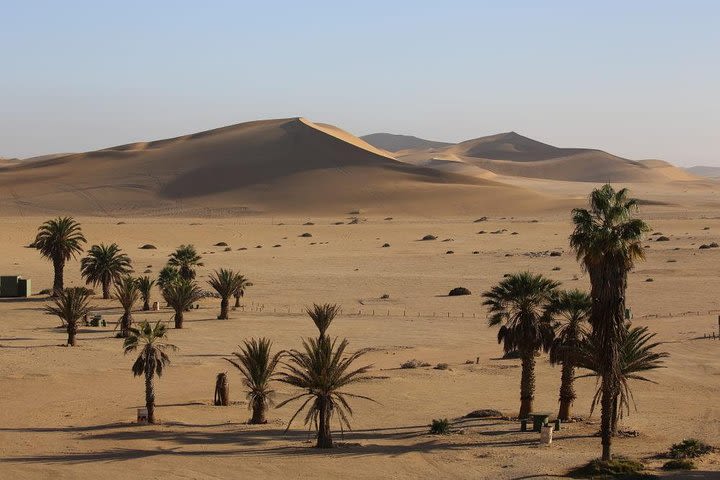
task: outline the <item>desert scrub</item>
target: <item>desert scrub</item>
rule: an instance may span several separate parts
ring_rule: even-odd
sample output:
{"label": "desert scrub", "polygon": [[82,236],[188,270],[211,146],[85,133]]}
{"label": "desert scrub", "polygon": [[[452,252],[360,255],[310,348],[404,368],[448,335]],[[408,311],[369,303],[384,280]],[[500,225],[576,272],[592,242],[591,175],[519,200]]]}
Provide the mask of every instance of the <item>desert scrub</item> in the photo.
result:
{"label": "desert scrub", "polygon": [[668,451],[668,457],[674,459],[681,459],[696,458],[710,453],[713,449],[713,447],[697,439],[691,438],[689,439],[685,439],[679,443],[673,444]]}
{"label": "desert scrub", "polygon": [[599,459],[595,459],[580,467],[571,470],[568,474],[571,478],[590,478],[594,479],[609,478],[631,478],[635,479],[650,478],[656,478],[653,476],[644,476],[642,473],[644,469],[644,465],[638,461],[621,456],[616,456],[612,460],[606,461]]}
{"label": "desert scrub", "polygon": [[402,363],[400,366],[401,369],[413,369],[421,367],[426,367],[430,366],[430,364],[416,359],[412,359]]}
{"label": "desert scrub", "polygon": [[430,428],[430,433],[437,435],[448,435],[450,432],[450,423],[447,418],[443,419],[433,419]]}
{"label": "desert scrub", "polygon": [[692,470],[696,469],[694,461],[690,459],[684,458],[682,459],[673,459],[666,462],[662,467],[663,470]]}

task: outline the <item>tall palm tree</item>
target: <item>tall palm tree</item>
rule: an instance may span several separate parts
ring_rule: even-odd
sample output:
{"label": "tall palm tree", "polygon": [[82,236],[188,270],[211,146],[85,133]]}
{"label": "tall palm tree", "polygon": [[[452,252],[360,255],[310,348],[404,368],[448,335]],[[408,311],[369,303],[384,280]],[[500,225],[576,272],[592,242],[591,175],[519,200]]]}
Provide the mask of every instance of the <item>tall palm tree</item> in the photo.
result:
{"label": "tall palm tree", "polygon": [[333,448],[330,424],[333,415],[337,415],[341,431],[350,427],[349,418],[354,413],[347,400],[354,398],[373,400],[368,397],[343,391],[343,388],[368,379],[367,372],[371,369],[370,365],[353,369],[353,363],[368,351],[360,350],[352,354],[344,355],[349,342],[344,338],[338,345],[336,340],[330,340],[326,335],[319,338],[309,338],[302,341],[303,346],[302,350],[292,350],[287,353],[289,360],[283,363],[286,369],[278,378],[279,381],[299,388],[303,392],[278,404],[278,408],[297,400],[304,400],[289,422],[286,432],[296,417],[307,407],[304,424],[316,426],[317,434],[316,448]]}
{"label": "tall palm tree", "polygon": [[558,418],[563,421],[568,421],[571,417],[571,408],[576,396],[574,388],[575,371],[580,345],[587,335],[586,323],[590,315],[592,302],[588,293],[576,289],[568,291],[560,291],[552,300],[548,310],[555,321],[555,337],[549,351],[551,364],[562,364],[561,383],[559,397],[560,404]]}
{"label": "tall palm tree", "polygon": [[65,263],[82,251],[82,244],[87,242],[82,233],[80,224],[71,217],[59,217],[47,221],[40,226],[35,239],[30,246],[39,250],[42,256],[49,259],[53,262],[54,274],[53,295],[59,295],[63,290],[64,286],[63,275]]}
{"label": "tall palm tree", "polygon": [[114,295],[121,305],[123,309],[123,314],[120,320],[120,337],[124,338],[128,336],[132,323],[132,309],[140,297],[140,290],[137,281],[128,275],[119,279],[115,284],[115,290]]}
{"label": "tall palm tree", "polygon": [[170,350],[175,351],[177,346],[164,342],[166,335],[166,326],[159,321],[153,326],[144,320],[139,329],[131,328],[130,334],[124,341],[123,349],[125,354],[141,349],[140,352],[132,367],[133,376],[145,375],[145,397],[149,423],[155,423],[155,402],[154,375],[162,376],[164,369],[170,362],[170,358],[166,352]]}
{"label": "tall palm tree", "polygon": [[607,184],[593,191],[589,197],[589,209],[573,209],[572,214],[574,230],[570,236],[570,246],[575,250],[577,259],[589,274],[591,285],[592,310],[590,318],[593,334],[605,353],[599,366],[601,379],[601,419],[602,459],[606,461],[612,459],[612,431],[613,405],[621,392],[620,363],[620,350],[626,330],[624,326],[625,297],[627,285],[627,274],[637,261],[644,259],[644,250],[642,244],[642,235],[650,229],[642,219],[632,217],[638,208],[637,200],[629,198],[627,189],[615,190]]}
{"label": "tall palm tree", "polygon": [[179,329],[183,328],[184,312],[190,309],[193,303],[202,298],[202,292],[194,281],[182,280],[172,283],[162,291],[163,296],[167,303],[175,311],[174,318],[175,328]]}
{"label": "tall palm tree", "polygon": [[220,312],[217,318],[220,319],[228,319],[229,299],[233,294],[241,288],[244,277],[241,275],[230,270],[221,268],[219,271],[217,270],[212,273],[208,282],[213,289],[221,296],[221,305]]}
{"label": "tall palm tree", "polygon": [[157,284],[161,291],[166,289],[169,285],[180,280],[180,276],[179,272],[177,268],[172,266],[166,266],[161,269],[158,275]]}
{"label": "tall palm tree", "polygon": [[306,313],[311,317],[319,332],[320,337],[326,336],[326,332],[332,322],[341,310],[340,305],[334,304],[313,304],[312,308],[306,308]]}
{"label": "tall palm tree", "polygon": [[560,284],[541,275],[536,275],[529,272],[521,272],[505,278],[490,290],[483,293],[484,300],[483,304],[489,307],[488,326],[502,325],[498,333],[498,343],[502,343],[506,353],[517,351],[522,361],[520,396],[521,404],[518,417],[524,420],[533,409],[535,382],[535,357],[541,350],[548,351],[553,339],[552,322],[547,310],[555,290]]}
{"label": "tall palm tree", "polygon": [[[626,410],[629,415],[631,403],[636,408],[630,385],[630,380],[635,380],[653,383],[655,382],[644,376],[645,372],[664,367],[664,359],[670,355],[666,352],[661,352],[656,350],[662,343],[653,341],[656,334],[649,332],[648,327],[635,327],[625,324],[626,332],[619,350],[619,375],[620,385],[619,394],[615,399],[613,404],[611,428],[612,435],[616,434],[618,421]],[[591,333],[580,345],[577,358],[578,366],[590,370],[592,373],[579,376],[578,378],[596,376],[601,377],[604,352],[597,336]],[[601,382],[593,398],[592,409],[602,400],[602,386]]]}
{"label": "tall palm tree", "polygon": [[240,285],[238,289],[233,293],[235,300],[235,308],[240,308],[240,298],[244,297],[245,292],[247,288],[253,284],[244,276],[240,274],[240,282],[239,280]]}
{"label": "tall palm tree", "polygon": [[240,352],[232,352],[236,359],[225,359],[239,370],[243,376],[243,384],[248,390],[247,397],[249,401],[249,406],[252,410],[252,417],[249,423],[254,424],[267,424],[266,413],[267,406],[272,405],[274,390],[270,388],[270,383],[276,376],[275,371],[282,354],[279,352],[271,356],[272,342],[266,338],[254,339],[243,341],[244,345],[240,347]]}
{"label": "tall palm tree", "polygon": [[143,302],[143,311],[147,311],[150,310],[150,301],[151,297],[152,289],[156,282],[148,276],[142,276],[135,279]]}
{"label": "tall palm tree", "polygon": [[170,266],[177,268],[181,277],[186,280],[194,280],[196,273],[194,268],[197,266],[202,266],[201,259],[193,245],[182,245],[171,254],[167,264]]}
{"label": "tall palm tree", "polygon": [[73,287],[61,291],[53,300],[54,305],[49,305],[45,307],[46,313],[58,316],[65,324],[68,337],[67,342],[67,346],[76,346],[77,325],[80,319],[87,315],[92,308],[89,304],[90,298],[90,293],[85,287]]}
{"label": "tall palm tree", "polygon": [[120,278],[132,272],[131,261],[130,257],[123,252],[116,243],[106,245],[101,243],[100,245],[93,245],[89,251],[87,256],[81,260],[81,275],[86,279],[86,283],[95,286],[99,284],[102,285],[103,299],[110,299],[110,285],[120,280]]}

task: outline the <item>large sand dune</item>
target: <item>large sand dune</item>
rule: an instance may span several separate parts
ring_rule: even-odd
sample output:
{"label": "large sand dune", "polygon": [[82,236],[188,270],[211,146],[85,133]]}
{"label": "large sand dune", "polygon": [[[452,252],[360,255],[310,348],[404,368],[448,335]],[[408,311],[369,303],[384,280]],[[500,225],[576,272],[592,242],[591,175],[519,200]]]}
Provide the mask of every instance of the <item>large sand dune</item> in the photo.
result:
{"label": "large sand dune", "polygon": [[534,211],[554,208],[558,202],[520,188],[462,174],[411,165],[396,160],[389,154],[333,126],[313,123],[302,118],[250,122],[165,140],[128,144],[91,152],[36,159],[0,171],[0,212],[7,215],[64,212],[89,215],[142,214],[231,214],[239,212],[297,212],[339,214],[352,209],[393,212],[470,214],[476,209],[487,211],[511,210]]}
{"label": "large sand dune", "polygon": [[635,161],[622,158],[600,150],[581,148],[561,148],[536,141],[513,132],[509,132],[466,141],[458,144],[437,148],[408,149],[395,153],[398,159],[417,165],[434,166],[432,161],[451,158],[499,175],[569,181],[594,182],[659,182],[696,180],[696,177],[668,163],[657,160],[643,161]]}

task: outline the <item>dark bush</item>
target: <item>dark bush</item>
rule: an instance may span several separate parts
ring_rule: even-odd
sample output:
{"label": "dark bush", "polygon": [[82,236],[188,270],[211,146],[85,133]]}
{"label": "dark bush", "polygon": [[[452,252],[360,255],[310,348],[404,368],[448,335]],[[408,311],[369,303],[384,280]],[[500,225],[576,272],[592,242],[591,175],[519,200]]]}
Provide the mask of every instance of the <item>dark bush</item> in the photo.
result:
{"label": "dark bush", "polygon": [[451,290],[448,294],[448,296],[454,296],[471,295],[471,291],[468,289],[464,287],[456,287]]}
{"label": "dark bush", "polygon": [[430,428],[430,433],[437,435],[446,435],[450,433],[450,423],[447,418],[443,419],[433,419]]}
{"label": "dark bush", "polygon": [[694,461],[690,459],[673,459],[664,463],[662,467],[663,470],[695,470],[696,468]]}
{"label": "dark bush", "polygon": [[[464,418],[502,418],[503,414],[500,411],[492,409],[482,409],[476,410],[471,412],[464,416]],[[473,364],[475,362],[469,361]]]}
{"label": "dark bush", "polygon": [[681,442],[671,446],[668,452],[668,457],[675,459],[696,458],[709,453],[714,449],[709,445],[697,439],[691,438],[689,439],[685,439]]}
{"label": "dark bush", "polygon": [[[594,459],[584,466],[576,468],[569,472],[569,476],[573,478],[610,478],[614,477],[619,478],[625,477],[632,478],[644,478],[641,476],[644,469],[644,465],[638,461],[630,459],[621,456],[617,456],[609,461],[605,461],[598,459]],[[648,479],[653,477],[644,477]]]}

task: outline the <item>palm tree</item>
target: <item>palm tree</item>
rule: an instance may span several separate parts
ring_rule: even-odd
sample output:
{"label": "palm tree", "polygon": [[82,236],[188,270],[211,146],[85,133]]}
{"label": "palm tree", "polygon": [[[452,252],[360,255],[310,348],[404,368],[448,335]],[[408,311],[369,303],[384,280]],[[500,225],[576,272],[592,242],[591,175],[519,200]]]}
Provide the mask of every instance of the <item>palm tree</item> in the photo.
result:
{"label": "palm tree", "polygon": [[49,305],[45,307],[46,313],[56,315],[65,323],[68,337],[67,346],[76,346],[77,325],[79,320],[89,313],[92,307],[89,306],[90,297],[90,293],[85,287],[73,287],[61,291],[53,300],[54,305]]}
{"label": "palm tree", "polygon": [[176,346],[164,342],[166,335],[166,326],[158,321],[153,327],[145,320],[138,329],[131,328],[129,336],[125,339],[123,347],[125,354],[135,351],[139,348],[140,352],[132,367],[133,376],[145,375],[145,391],[146,405],[149,423],[155,423],[154,411],[155,403],[154,375],[161,376],[170,359],[166,351],[171,350],[177,350]]}
{"label": "palm tree", "polygon": [[181,277],[186,280],[193,280],[196,274],[194,268],[196,266],[202,266],[201,259],[193,245],[182,245],[175,250],[175,252],[171,254],[167,265],[177,268]]}
{"label": "palm tree", "polygon": [[620,350],[626,330],[624,326],[625,298],[628,271],[632,269],[636,261],[644,259],[642,235],[650,229],[643,220],[632,217],[638,206],[637,200],[629,198],[627,188],[616,191],[607,183],[601,188],[593,190],[589,197],[589,209],[573,209],[572,214],[574,229],[570,237],[570,245],[575,251],[578,260],[589,275],[591,284],[592,309],[590,319],[593,335],[605,353],[598,366],[601,378],[601,418],[602,460],[608,461],[612,459],[612,411],[621,387],[620,366]]}
{"label": "palm tree", "polygon": [[208,282],[213,289],[221,296],[221,304],[220,313],[217,318],[220,319],[228,319],[229,301],[230,296],[231,296],[242,287],[242,283],[245,279],[242,275],[235,273],[232,270],[222,269],[214,271]]}
{"label": "palm tree", "polygon": [[533,409],[535,382],[535,358],[541,349],[547,352],[553,340],[552,321],[546,310],[559,283],[539,275],[535,275],[529,272],[520,272],[504,279],[490,290],[483,293],[484,300],[483,305],[489,306],[489,326],[501,325],[498,334],[498,343],[503,343],[505,353],[517,351],[521,357],[522,363],[520,394],[521,404],[518,417],[524,420]]}
{"label": "palm tree", "polygon": [[[630,380],[635,380],[656,383],[643,375],[644,372],[664,367],[664,359],[670,355],[666,352],[655,351],[662,342],[654,342],[655,333],[650,333],[648,327],[636,327],[626,324],[626,332],[619,350],[619,375],[620,385],[619,394],[614,401],[612,408],[611,434],[615,435],[617,431],[617,424],[625,410],[629,415],[631,403],[636,407],[630,386]],[[578,366],[589,370],[593,373],[582,375],[577,378],[596,376],[601,377],[604,352],[597,336],[591,333],[580,345],[577,356]],[[601,382],[593,398],[592,409],[602,400],[602,386]]]}
{"label": "palm tree", "polygon": [[150,301],[151,297],[152,289],[155,284],[155,280],[152,279],[148,276],[142,276],[135,279],[143,302],[143,311],[147,311],[150,310]]}
{"label": "palm tree", "polygon": [[367,373],[371,367],[370,365],[354,369],[351,365],[368,351],[360,350],[352,354],[344,355],[349,342],[345,338],[336,346],[337,340],[331,341],[326,335],[319,338],[309,338],[302,341],[303,346],[302,350],[292,350],[287,353],[289,361],[282,363],[287,369],[278,376],[279,381],[299,388],[303,392],[278,404],[278,408],[297,400],[304,400],[299,408],[291,418],[288,424],[287,431],[296,417],[307,407],[305,423],[315,426],[317,433],[316,448],[333,448],[330,424],[333,415],[337,414],[341,430],[350,429],[349,417],[354,413],[347,400],[354,398],[373,400],[368,397],[343,391],[343,388],[368,379]]}
{"label": "palm tree", "polygon": [[175,328],[179,329],[183,328],[184,312],[190,309],[193,303],[202,298],[202,292],[194,281],[182,280],[172,283],[162,291],[163,296],[167,303],[175,311],[174,318]]}
{"label": "palm tree", "polygon": [[240,285],[238,289],[233,293],[235,299],[235,303],[234,307],[239,309],[240,305],[240,298],[244,296],[247,287],[252,286],[248,279],[242,275],[240,275],[240,279],[239,281]]}
{"label": "palm tree", "polygon": [[132,309],[135,304],[140,298],[140,290],[137,281],[128,275],[120,278],[115,284],[115,291],[114,296],[120,303],[124,311],[120,321],[120,337],[124,338],[128,336],[132,323]]}
{"label": "palm tree", "polygon": [[575,370],[580,343],[585,339],[587,332],[585,324],[589,318],[592,302],[588,293],[577,290],[563,291],[559,292],[552,300],[548,310],[555,320],[555,338],[550,348],[550,363],[555,364],[562,364],[561,382],[559,398],[560,404],[558,418],[563,421],[568,421],[571,417],[571,408],[576,397],[574,386]]}
{"label": "palm tree", "polygon": [[279,352],[271,356],[272,342],[266,338],[261,338],[257,340],[253,338],[249,341],[244,341],[244,345],[240,347],[241,352],[232,352],[236,359],[225,359],[240,371],[244,378],[243,385],[248,388],[247,398],[253,413],[249,424],[267,424],[266,415],[267,406],[272,405],[272,398],[275,392],[270,387],[270,383],[276,376],[275,371],[282,354]]}
{"label": "palm tree", "polygon": [[166,266],[161,269],[158,275],[157,284],[161,291],[166,289],[169,285],[181,279],[178,269],[174,267],[170,266]]}
{"label": "palm tree", "polygon": [[42,256],[49,259],[53,262],[54,273],[53,292],[54,297],[62,292],[64,287],[63,274],[65,263],[82,251],[82,245],[86,240],[82,233],[80,225],[71,217],[60,217],[47,221],[40,226],[35,239],[30,246],[39,250]]}
{"label": "palm tree", "polygon": [[81,260],[81,275],[86,278],[86,283],[96,285],[101,283],[103,295],[103,299],[110,299],[110,283],[115,283],[123,276],[132,272],[131,261],[128,255],[124,254],[116,243],[108,245],[103,244],[97,245],[93,245],[89,251],[87,256]]}
{"label": "palm tree", "polygon": [[306,308],[306,313],[311,317],[319,332],[321,338],[325,336],[327,330],[334,319],[342,309],[338,304],[313,304],[312,308]]}

